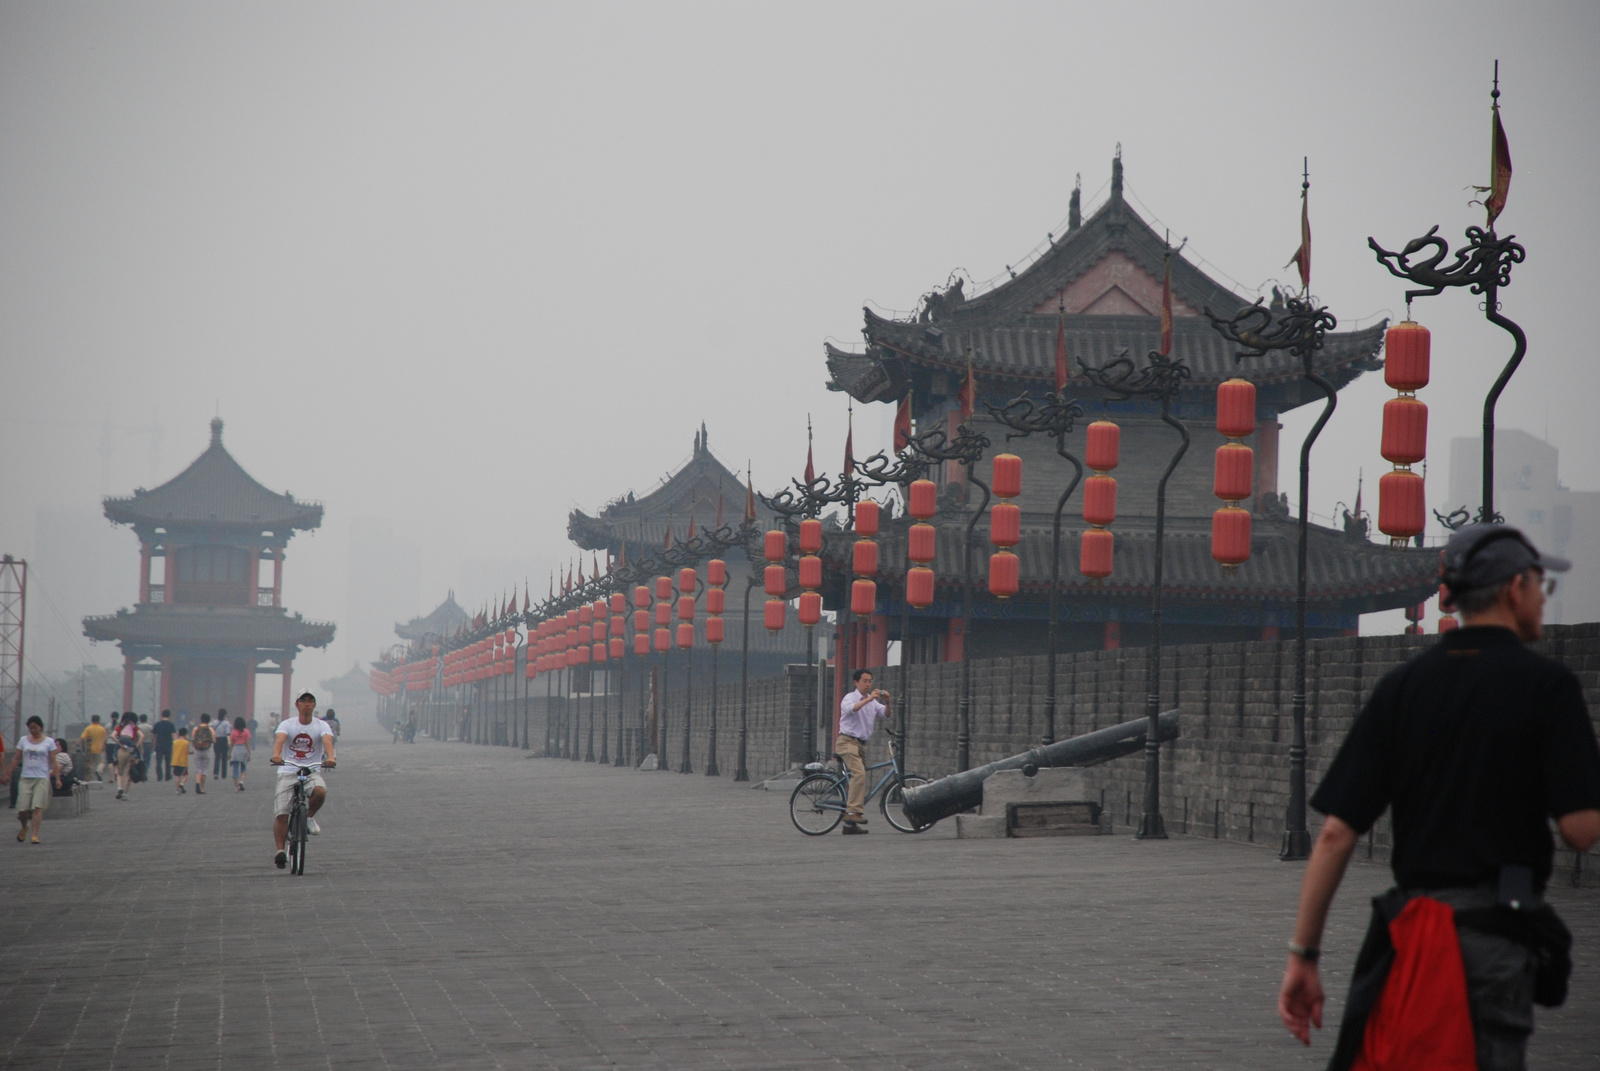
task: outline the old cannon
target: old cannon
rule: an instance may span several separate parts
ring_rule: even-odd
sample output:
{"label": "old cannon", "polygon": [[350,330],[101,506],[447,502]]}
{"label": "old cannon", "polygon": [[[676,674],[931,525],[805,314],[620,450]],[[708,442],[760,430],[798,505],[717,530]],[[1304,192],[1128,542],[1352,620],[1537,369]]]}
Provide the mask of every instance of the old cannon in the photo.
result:
{"label": "old cannon", "polygon": [[[1057,767],[1087,767],[1140,751],[1145,747],[1148,718],[1141,718],[1043,746],[991,763],[906,790],[903,797],[903,814],[915,827],[924,828],[944,818],[980,806],[983,798],[983,783],[991,775],[1003,770]],[[1164,743],[1179,737],[1179,715],[1177,709],[1160,713],[1158,723],[1158,743]]]}

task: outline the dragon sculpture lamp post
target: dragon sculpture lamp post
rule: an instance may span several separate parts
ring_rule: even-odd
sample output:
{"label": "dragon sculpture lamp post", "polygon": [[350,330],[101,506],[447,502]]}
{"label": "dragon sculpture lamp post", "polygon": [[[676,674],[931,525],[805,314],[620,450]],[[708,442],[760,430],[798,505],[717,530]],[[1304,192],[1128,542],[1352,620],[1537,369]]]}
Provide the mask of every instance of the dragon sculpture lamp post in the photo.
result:
{"label": "dragon sculpture lamp post", "polygon": [[1300,449],[1296,609],[1296,671],[1290,754],[1290,790],[1280,860],[1297,861],[1310,858],[1310,839],[1306,816],[1306,755],[1307,664],[1308,656],[1307,613],[1309,474],[1312,447],[1337,406],[1337,388],[1315,370],[1315,357],[1323,346],[1326,332],[1338,326],[1335,316],[1309,296],[1286,296],[1279,316],[1258,301],[1225,320],[1204,309],[1206,317],[1226,341],[1244,347],[1234,355],[1237,363],[1247,356],[1261,356],[1278,349],[1302,360],[1302,377],[1325,393],[1325,406],[1304,440]]}
{"label": "dragon sculpture lamp post", "polygon": [[1081,369],[1090,382],[1104,390],[1111,400],[1124,401],[1136,396],[1159,400],[1161,420],[1179,433],[1181,440],[1160,478],[1157,489],[1152,606],[1152,641],[1148,660],[1146,710],[1148,725],[1145,743],[1145,771],[1143,809],[1137,834],[1138,839],[1167,839],[1160,807],[1160,735],[1159,731],[1162,648],[1162,604],[1164,581],[1165,498],[1168,481],[1190,445],[1190,434],[1185,424],[1171,414],[1171,404],[1191,372],[1181,359],[1172,359],[1151,351],[1146,367],[1139,370],[1125,354],[1096,369],[1080,362]]}
{"label": "dragon sculpture lamp post", "polygon": [[1006,435],[1007,440],[1041,432],[1055,438],[1057,454],[1073,465],[1073,475],[1058,499],[1053,516],[1051,554],[1051,581],[1048,606],[1048,661],[1043,744],[1054,743],[1057,706],[1057,665],[1059,652],[1058,603],[1060,588],[1060,551],[1062,516],[1068,500],[1081,481],[1083,470],[1082,462],[1065,447],[1065,436],[1073,431],[1075,423],[1085,415],[1082,407],[1059,392],[1046,394],[1044,405],[1036,409],[1029,395],[1023,394],[1001,407],[987,406],[988,410],[997,422],[1013,430]]}

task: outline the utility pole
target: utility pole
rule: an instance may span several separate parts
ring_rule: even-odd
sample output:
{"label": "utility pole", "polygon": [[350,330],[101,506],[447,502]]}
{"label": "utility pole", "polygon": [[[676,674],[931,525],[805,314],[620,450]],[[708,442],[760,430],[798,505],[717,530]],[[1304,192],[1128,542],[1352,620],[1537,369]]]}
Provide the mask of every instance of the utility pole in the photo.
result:
{"label": "utility pole", "polygon": [[4,724],[9,713],[13,741],[20,739],[22,722],[23,680],[26,599],[27,563],[8,554],[0,556],[0,725]]}

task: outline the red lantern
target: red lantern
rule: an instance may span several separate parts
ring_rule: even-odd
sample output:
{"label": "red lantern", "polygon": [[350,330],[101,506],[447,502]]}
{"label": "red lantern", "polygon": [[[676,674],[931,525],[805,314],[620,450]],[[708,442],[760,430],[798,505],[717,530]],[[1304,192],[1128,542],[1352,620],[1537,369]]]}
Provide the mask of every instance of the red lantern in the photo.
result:
{"label": "red lantern", "polygon": [[908,511],[911,516],[921,521],[927,521],[935,515],[937,500],[937,485],[930,480],[923,479],[912,482],[910,486]]}
{"label": "red lantern", "polygon": [[1093,475],[1084,480],[1083,519],[1092,526],[1103,526],[1112,523],[1116,516],[1117,478],[1103,475]]}
{"label": "red lantern", "polygon": [[712,588],[706,592],[706,609],[708,614],[719,615],[725,612],[725,606],[726,592],[720,588]]}
{"label": "red lantern", "polygon": [[714,645],[724,641],[724,620],[719,617],[709,617],[706,622],[706,638],[707,642]]}
{"label": "red lantern", "polygon": [[620,613],[610,618],[610,634],[613,636],[621,636],[625,635],[626,625],[626,616]]}
{"label": "red lantern", "polygon": [[807,555],[798,560],[798,574],[799,584],[802,588],[811,589],[819,588],[822,583],[822,563],[820,558],[813,555]]}
{"label": "red lantern", "polygon": [[721,587],[727,584],[727,574],[726,561],[719,559],[712,559],[707,564],[707,583],[714,587]]}
{"label": "red lantern", "polygon": [[820,521],[814,518],[801,520],[799,528],[799,547],[802,554],[817,554],[822,548],[822,525]]}
{"label": "red lantern", "polygon": [[782,530],[772,530],[765,533],[764,538],[764,557],[769,561],[782,561],[787,555],[787,536]]}
{"label": "red lantern", "polygon": [[1097,472],[1106,472],[1116,468],[1119,460],[1120,428],[1114,423],[1103,419],[1089,424],[1086,433],[1086,443],[1085,462],[1090,469]]}
{"label": "red lantern", "polygon": [[680,621],[692,621],[695,615],[695,598],[690,595],[682,595],[677,601],[677,615]]}
{"label": "red lantern", "polygon": [[694,624],[685,622],[678,625],[676,639],[678,647],[682,649],[692,648],[694,644]]}
{"label": "red lantern", "polygon": [[1019,558],[1009,551],[1002,550],[996,552],[991,556],[989,566],[989,591],[998,599],[1008,599],[1017,593],[1019,585]]}
{"label": "red lantern", "polygon": [[679,570],[678,581],[678,590],[685,594],[692,594],[696,591],[698,584],[698,573],[693,567],[685,567]]}
{"label": "red lantern", "polygon": [[592,657],[594,662],[599,663],[607,661],[608,655],[608,643],[597,643],[592,644]]}
{"label": "red lantern", "polygon": [[658,653],[663,653],[669,650],[671,643],[671,633],[669,629],[665,627],[657,627],[653,633],[653,642],[654,650]]}
{"label": "red lantern", "polygon": [[633,603],[636,608],[648,608],[651,602],[651,598],[649,588],[645,585],[638,585],[634,587],[633,596]]}
{"label": "red lantern", "polygon": [[1398,391],[1413,392],[1426,386],[1429,382],[1430,368],[1431,335],[1428,329],[1417,323],[1407,320],[1391,326],[1385,334],[1385,384]]}
{"label": "red lantern", "polygon": [[852,612],[859,616],[868,616],[874,612],[876,604],[876,586],[873,581],[859,579],[852,582],[851,597],[851,606]]}
{"label": "red lantern", "polygon": [[878,533],[880,524],[880,506],[875,502],[869,499],[856,503],[854,513],[856,534],[863,538],[872,538]]}
{"label": "red lantern", "polygon": [[1383,420],[1381,453],[1384,458],[1398,465],[1409,465],[1418,463],[1425,457],[1428,414],[1427,406],[1413,397],[1404,395],[1390,400],[1383,406]]}
{"label": "red lantern", "polygon": [[1229,502],[1237,502],[1250,497],[1253,480],[1253,449],[1236,442],[1228,442],[1219,447],[1215,452],[1214,486],[1215,496]]}
{"label": "red lantern", "polygon": [[1441,634],[1447,632],[1452,631],[1460,627],[1460,623],[1458,619],[1453,616],[1445,616],[1440,618],[1438,625],[1438,630]]}
{"label": "red lantern", "polygon": [[582,665],[590,664],[591,650],[589,645],[585,643],[576,646],[573,650],[575,664]]}
{"label": "red lantern", "polygon": [[1422,533],[1425,521],[1424,482],[1420,475],[1408,470],[1397,470],[1383,475],[1379,482],[1379,530],[1390,537],[1392,546],[1403,546],[1408,539]]}
{"label": "red lantern", "polygon": [[924,523],[917,523],[910,526],[908,540],[908,557],[913,561],[925,564],[933,561],[935,557],[936,530],[934,526]]}
{"label": "red lantern", "polygon": [[648,634],[644,632],[637,632],[633,638],[634,652],[637,657],[645,657],[650,651],[650,638]]}
{"label": "red lantern", "polygon": [[764,625],[770,631],[781,631],[785,625],[785,613],[786,603],[780,598],[771,598],[764,605]]}
{"label": "red lantern", "polygon": [[1113,550],[1113,534],[1108,530],[1101,528],[1092,528],[1084,531],[1080,538],[1080,573],[1084,576],[1097,579],[1108,576],[1112,573]]}
{"label": "red lantern", "polygon": [[919,566],[909,569],[906,579],[906,600],[913,607],[920,609],[930,606],[934,600],[935,588],[935,576],[931,569]]}
{"label": "red lantern", "polygon": [[821,619],[822,600],[819,592],[803,592],[799,599],[798,610],[798,619],[802,625],[815,626]]}
{"label": "red lantern", "polygon": [[608,632],[608,627],[606,619],[598,618],[592,627],[592,640],[599,641],[606,639]]}
{"label": "red lantern", "polygon": [[1214,511],[1212,529],[1212,558],[1227,567],[1236,567],[1249,558],[1251,547],[1251,514],[1245,510],[1232,505]]}
{"label": "red lantern", "polygon": [[620,615],[626,613],[626,597],[622,592],[617,592],[609,595],[609,610],[612,615]]}
{"label": "red lantern", "polygon": [[787,590],[786,571],[782,565],[767,565],[764,570],[764,590],[767,595],[780,598],[786,594]]}
{"label": "red lantern", "polygon": [[633,618],[633,626],[635,633],[643,633],[647,632],[650,626],[650,614],[648,610],[642,609],[634,611]]}
{"label": "red lantern", "polygon": [[857,540],[853,547],[852,559],[853,571],[857,576],[874,576],[878,570],[878,546],[876,542],[867,539]]}
{"label": "red lantern", "polygon": [[585,604],[577,608],[577,621],[579,625],[588,625],[592,623],[593,619],[593,608],[589,605]]}
{"label": "red lantern", "polygon": [[1020,541],[1020,530],[1021,510],[1019,506],[1008,502],[1002,502],[992,507],[990,522],[990,541],[998,547],[1007,548],[1017,545]]}
{"label": "red lantern", "polygon": [[619,637],[613,637],[608,642],[609,646],[610,656],[613,660],[619,660],[623,658],[625,653],[625,647],[624,640]]}
{"label": "red lantern", "polygon": [[579,625],[576,631],[576,642],[580,644],[589,644],[592,640],[592,625]]}
{"label": "red lantern", "polygon": [[672,599],[674,595],[672,579],[668,576],[658,576],[655,580],[655,597],[658,602],[663,602]]}
{"label": "red lantern", "polygon": [[995,496],[1003,500],[1018,496],[1021,492],[1022,462],[1019,456],[1011,454],[999,454],[993,460],[992,492]]}
{"label": "red lantern", "polygon": [[1241,439],[1253,433],[1256,422],[1256,390],[1253,384],[1241,378],[1232,378],[1219,384],[1217,391],[1217,429],[1227,439]]}
{"label": "red lantern", "polygon": [[672,607],[671,603],[665,602],[660,602],[655,605],[654,612],[654,622],[659,627],[663,627],[669,624],[671,620],[672,611]]}

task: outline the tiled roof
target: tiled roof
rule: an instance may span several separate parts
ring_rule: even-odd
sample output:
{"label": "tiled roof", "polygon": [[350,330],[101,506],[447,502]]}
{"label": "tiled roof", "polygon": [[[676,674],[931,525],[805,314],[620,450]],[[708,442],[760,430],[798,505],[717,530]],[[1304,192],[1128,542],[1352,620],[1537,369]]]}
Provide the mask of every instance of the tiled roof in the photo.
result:
{"label": "tiled roof", "polygon": [[183,472],[153,490],[137,490],[132,496],[104,499],[104,514],[115,523],[159,525],[182,523],[208,523],[276,529],[314,529],[322,523],[323,507],[319,504],[296,501],[291,495],[274,493],[253,479],[222,446],[222,420],[213,420],[210,446]]}
{"label": "tiled roof", "polygon": [[84,634],[92,640],[113,641],[134,646],[188,644],[229,648],[249,647],[279,649],[290,647],[324,647],[334,638],[334,623],[309,621],[280,609],[188,607],[146,604],[111,615],[84,618]]}
{"label": "tiled roof", "polygon": [[447,599],[427,615],[414,618],[403,624],[396,624],[394,631],[401,638],[410,641],[419,640],[429,635],[449,637],[454,635],[459,626],[470,619],[470,615],[456,603],[452,591],[447,595]]}

